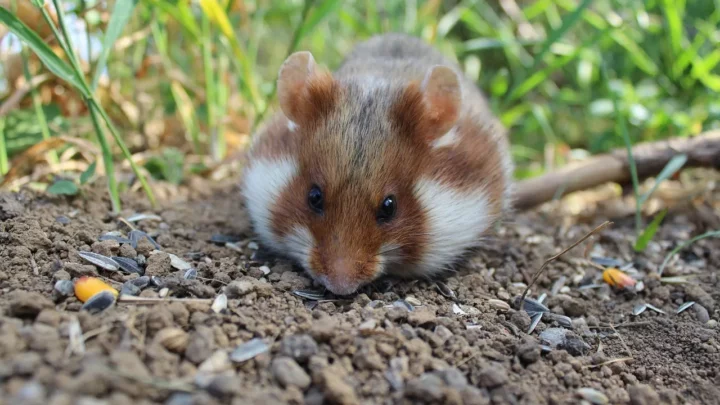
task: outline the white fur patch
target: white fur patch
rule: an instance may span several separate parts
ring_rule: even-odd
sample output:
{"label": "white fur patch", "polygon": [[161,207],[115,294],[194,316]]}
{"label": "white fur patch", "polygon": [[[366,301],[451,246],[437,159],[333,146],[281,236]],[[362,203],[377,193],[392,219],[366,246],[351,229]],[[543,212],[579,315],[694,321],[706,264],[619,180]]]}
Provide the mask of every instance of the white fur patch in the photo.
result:
{"label": "white fur patch", "polygon": [[432,147],[436,149],[454,145],[459,139],[457,132],[455,127],[454,127],[442,136],[438,138],[432,143]]}
{"label": "white fur patch", "polygon": [[292,231],[283,238],[283,243],[287,249],[286,253],[300,263],[306,269],[310,269],[310,255],[315,244],[314,239],[309,229],[303,226],[294,226]]}
{"label": "white fur patch", "polygon": [[290,132],[294,132],[297,128],[298,127],[296,123],[294,121],[290,120],[288,120],[288,122],[287,127]]}
{"label": "white fur patch", "polygon": [[481,190],[475,190],[468,192],[459,191],[436,180],[430,179],[420,179],[415,186],[415,193],[426,214],[429,240],[428,247],[423,255],[419,270],[425,273],[434,273],[447,268],[465,249],[479,246],[481,234],[491,225],[493,219],[490,215],[489,201],[486,193]]}
{"label": "white fur patch", "polygon": [[284,189],[297,174],[298,170],[297,162],[291,158],[285,157],[276,159],[261,159],[253,162],[246,172],[243,187],[243,195],[245,196],[248,212],[256,231],[263,241],[271,246],[280,242],[271,231],[271,210]]}

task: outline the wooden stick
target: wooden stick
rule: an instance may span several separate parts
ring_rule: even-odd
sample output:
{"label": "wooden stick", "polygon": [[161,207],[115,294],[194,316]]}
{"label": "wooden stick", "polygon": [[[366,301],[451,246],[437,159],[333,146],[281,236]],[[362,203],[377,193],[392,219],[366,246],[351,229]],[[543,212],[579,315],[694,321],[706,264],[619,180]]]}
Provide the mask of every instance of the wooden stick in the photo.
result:
{"label": "wooden stick", "polygon": [[[598,155],[580,163],[566,166],[559,170],[534,178],[523,181],[518,184],[514,207],[520,210],[529,209],[552,199],[559,192],[565,194],[598,186],[610,182],[625,184],[630,181],[629,161],[625,148],[606,154]],[[632,149],[640,180],[644,179],[658,174],[673,157],[680,154],[687,154],[688,160],[685,167],[708,167],[720,169],[720,130],[714,130],[693,137],[672,139],[656,142],[639,144]]]}

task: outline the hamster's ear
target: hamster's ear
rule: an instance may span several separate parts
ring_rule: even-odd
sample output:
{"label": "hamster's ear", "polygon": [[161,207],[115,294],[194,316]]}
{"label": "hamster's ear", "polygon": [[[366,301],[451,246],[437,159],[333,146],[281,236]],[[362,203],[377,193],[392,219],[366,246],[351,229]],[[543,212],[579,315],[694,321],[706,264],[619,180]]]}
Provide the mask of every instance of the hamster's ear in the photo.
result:
{"label": "hamster's ear", "polygon": [[425,75],[424,79],[419,84],[416,82],[407,87],[396,105],[395,112],[396,119],[403,129],[409,132],[414,136],[421,136],[425,142],[432,142],[445,134],[454,127],[459,117],[462,99],[462,94],[458,74],[448,66],[438,65],[430,68]]}
{"label": "hamster's ear", "polygon": [[457,73],[450,68],[446,66],[439,65],[432,68],[428,71],[420,87],[420,89],[427,107],[426,116],[438,137],[443,135],[451,129],[455,124],[458,118],[461,106],[462,96],[459,80]]}
{"label": "hamster's ear", "polygon": [[288,118],[297,124],[301,124],[317,117],[331,108],[335,100],[336,86],[330,73],[316,64],[312,54],[306,51],[292,53],[285,61],[279,70],[277,86],[277,93],[281,109]]}

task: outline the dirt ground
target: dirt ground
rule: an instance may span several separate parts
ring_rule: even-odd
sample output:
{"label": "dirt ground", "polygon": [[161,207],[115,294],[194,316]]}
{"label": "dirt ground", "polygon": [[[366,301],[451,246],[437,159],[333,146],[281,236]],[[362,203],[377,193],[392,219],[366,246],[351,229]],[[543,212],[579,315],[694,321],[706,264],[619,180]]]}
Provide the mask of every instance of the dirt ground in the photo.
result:
{"label": "dirt ground", "polygon": [[[405,282],[381,281],[348,298],[299,296],[293,292],[317,289],[305,275],[286,262],[268,256],[252,239],[236,187],[207,188],[207,184],[195,184],[194,190],[154,211],[139,197],[126,198],[122,216],[111,216],[102,186],[87,191],[85,198],[52,197],[32,192],[0,194],[0,404],[213,404],[217,403],[302,404],[398,404],[421,403],[474,404],[571,404],[582,403],[643,404],[720,404],[720,279],[720,239],[705,239],[680,252],[660,277],[652,274],[672,247],[717,226],[718,214],[717,190],[704,190],[705,202],[675,206],[644,253],[634,253],[632,216],[617,213],[623,202],[596,204],[588,211],[576,210],[571,200],[514,216],[513,221],[500,227],[481,252],[439,288],[431,281]],[[140,275],[105,270],[88,263],[78,254],[84,251],[147,261],[143,272],[153,280],[139,293],[141,297],[165,297],[165,302],[119,302],[99,314],[81,310],[81,301],[53,290],[57,282],[87,275],[101,276],[118,289]],[[612,216],[616,223],[552,263],[529,294],[534,300],[546,292],[545,304],[550,310],[529,335],[530,315],[510,307],[543,262]],[[616,259],[643,287],[616,292],[601,280],[602,270],[587,258]],[[130,230],[123,220],[141,212],[159,215],[131,223],[154,238],[161,253],[146,238],[133,245],[124,240]],[[228,297],[227,308],[216,313],[210,305],[221,292]],[[650,309],[634,317],[633,310],[643,302],[664,311],[665,315]],[[678,315],[677,308],[690,300],[696,304]],[[197,278],[188,273],[185,262],[197,270]]]}

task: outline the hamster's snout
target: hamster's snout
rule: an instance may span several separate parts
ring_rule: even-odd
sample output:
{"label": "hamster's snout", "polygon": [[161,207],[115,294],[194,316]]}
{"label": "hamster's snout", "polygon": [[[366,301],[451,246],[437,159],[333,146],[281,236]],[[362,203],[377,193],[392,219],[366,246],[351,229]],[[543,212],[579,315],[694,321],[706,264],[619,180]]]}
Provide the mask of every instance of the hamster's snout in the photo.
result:
{"label": "hamster's snout", "polygon": [[316,275],[316,279],[322,283],[328,290],[337,295],[348,295],[354,293],[362,286],[368,282],[362,274],[372,274],[372,269],[368,268],[366,264],[347,258],[337,258],[330,261],[319,271],[313,271]]}

